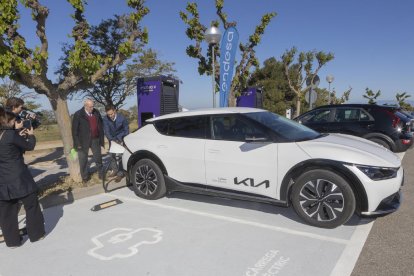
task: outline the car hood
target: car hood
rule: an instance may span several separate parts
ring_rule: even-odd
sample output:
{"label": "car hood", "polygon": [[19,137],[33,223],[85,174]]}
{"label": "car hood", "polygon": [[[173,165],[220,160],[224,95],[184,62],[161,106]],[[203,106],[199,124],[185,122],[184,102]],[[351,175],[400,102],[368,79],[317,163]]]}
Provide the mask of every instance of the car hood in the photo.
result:
{"label": "car hood", "polygon": [[298,142],[296,144],[309,155],[313,158],[327,159],[339,161],[356,164],[384,167],[401,167],[401,160],[396,154],[375,143],[359,137],[342,134],[329,134],[313,140]]}

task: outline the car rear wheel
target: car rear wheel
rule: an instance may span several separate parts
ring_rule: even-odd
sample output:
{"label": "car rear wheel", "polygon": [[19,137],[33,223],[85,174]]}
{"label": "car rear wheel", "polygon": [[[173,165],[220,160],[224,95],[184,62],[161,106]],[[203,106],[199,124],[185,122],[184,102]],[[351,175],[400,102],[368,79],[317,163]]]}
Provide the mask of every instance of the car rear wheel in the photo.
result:
{"label": "car rear wheel", "polygon": [[328,228],[334,228],[343,224],[348,221],[355,211],[356,205],[355,197],[351,187],[345,179],[336,173],[325,170],[317,169],[308,171],[298,177],[292,189],[291,200],[296,213],[305,221],[309,224],[317,227]]}
{"label": "car rear wheel", "polygon": [[134,191],[136,195],[142,198],[151,200],[160,198],[164,196],[166,192],[166,187],[165,183],[164,176],[159,166],[153,161],[149,159],[141,159],[133,166],[131,176],[131,180]]}
{"label": "car rear wheel", "polygon": [[381,145],[387,149],[390,149],[390,145],[385,141],[381,139],[377,138],[373,138],[369,140],[373,142],[374,142],[380,145]]}

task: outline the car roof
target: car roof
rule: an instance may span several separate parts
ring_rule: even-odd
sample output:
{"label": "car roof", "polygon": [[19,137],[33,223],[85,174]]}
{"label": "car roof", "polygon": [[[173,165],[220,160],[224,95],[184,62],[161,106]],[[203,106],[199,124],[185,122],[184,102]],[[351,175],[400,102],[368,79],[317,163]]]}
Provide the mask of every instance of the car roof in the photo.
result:
{"label": "car roof", "polygon": [[146,122],[153,122],[158,120],[174,118],[203,115],[228,114],[244,113],[263,112],[267,112],[266,110],[254,108],[242,107],[225,107],[221,108],[214,108],[198,109],[179,112],[164,115],[146,120]]}
{"label": "car roof", "polygon": [[335,104],[319,106],[304,113],[294,118],[294,120],[300,119],[301,118],[305,116],[311,112],[315,110],[333,108],[345,108],[349,107],[362,108],[367,109],[365,108],[382,109],[386,109],[390,111],[396,111],[400,109],[398,106],[390,105],[384,105],[370,104],[364,103],[366,104],[360,103],[356,103],[354,104]]}
{"label": "car roof", "polygon": [[317,107],[319,110],[319,108],[323,108],[342,107],[354,107],[369,108],[367,107],[379,108],[398,109],[399,109],[399,106],[391,105],[386,105],[368,104],[333,104],[331,105],[325,105]]}

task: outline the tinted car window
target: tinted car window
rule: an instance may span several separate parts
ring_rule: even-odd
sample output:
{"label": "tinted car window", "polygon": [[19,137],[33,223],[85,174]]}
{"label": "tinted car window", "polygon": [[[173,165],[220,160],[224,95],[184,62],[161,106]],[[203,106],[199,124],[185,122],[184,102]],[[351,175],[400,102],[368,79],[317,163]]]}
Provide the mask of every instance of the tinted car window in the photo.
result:
{"label": "tinted car window", "polygon": [[319,109],[308,113],[308,114],[301,118],[300,121],[304,123],[313,122],[325,122],[329,121],[329,118],[332,111],[331,109]]}
{"label": "tinted car window", "polygon": [[161,121],[156,121],[155,120],[154,125],[157,130],[158,131],[162,134],[167,135],[168,133],[168,120],[159,120]]}
{"label": "tinted car window", "polygon": [[367,121],[374,120],[366,111],[362,110],[361,109],[360,117],[360,121]]}
{"label": "tinted car window", "polygon": [[155,123],[156,129],[161,133],[165,135],[181,137],[190,138],[206,138],[207,124],[207,117],[195,116],[197,117],[184,117],[165,120],[157,121]]}
{"label": "tinted car window", "polygon": [[369,114],[362,110],[358,108],[340,108],[342,109],[337,109],[334,120],[336,122],[348,122],[363,121],[367,121],[371,120]]}
{"label": "tinted car window", "polygon": [[242,114],[248,117],[271,129],[282,138],[287,141],[300,141],[309,140],[317,138],[321,136],[321,134],[305,126],[294,121],[270,112],[255,112],[253,113],[248,113]]}
{"label": "tinted car window", "polygon": [[259,127],[257,127],[235,115],[224,115],[222,116],[216,116],[212,117],[212,135],[213,139],[219,140],[238,141],[245,141],[246,137],[256,137],[267,138],[267,134]]}

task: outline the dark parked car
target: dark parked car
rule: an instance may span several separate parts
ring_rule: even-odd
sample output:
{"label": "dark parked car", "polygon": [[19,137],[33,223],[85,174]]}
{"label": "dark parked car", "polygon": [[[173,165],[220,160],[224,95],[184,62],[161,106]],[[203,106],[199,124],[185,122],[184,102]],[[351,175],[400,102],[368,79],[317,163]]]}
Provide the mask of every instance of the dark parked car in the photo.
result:
{"label": "dark parked car", "polygon": [[410,119],[411,125],[411,130],[413,133],[414,129],[414,114],[409,111],[403,109],[399,109],[399,111],[402,115],[406,116],[409,121]]}
{"label": "dark parked car", "polygon": [[413,143],[413,135],[411,127],[411,120],[401,113],[396,107],[390,106],[384,106],[368,104],[344,104],[340,105],[329,105],[318,107],[299,116],[295,120],[317,131],[327,133],[340,133],[359,136],[377,143],[394,152],[402,152],[408,149]]}

